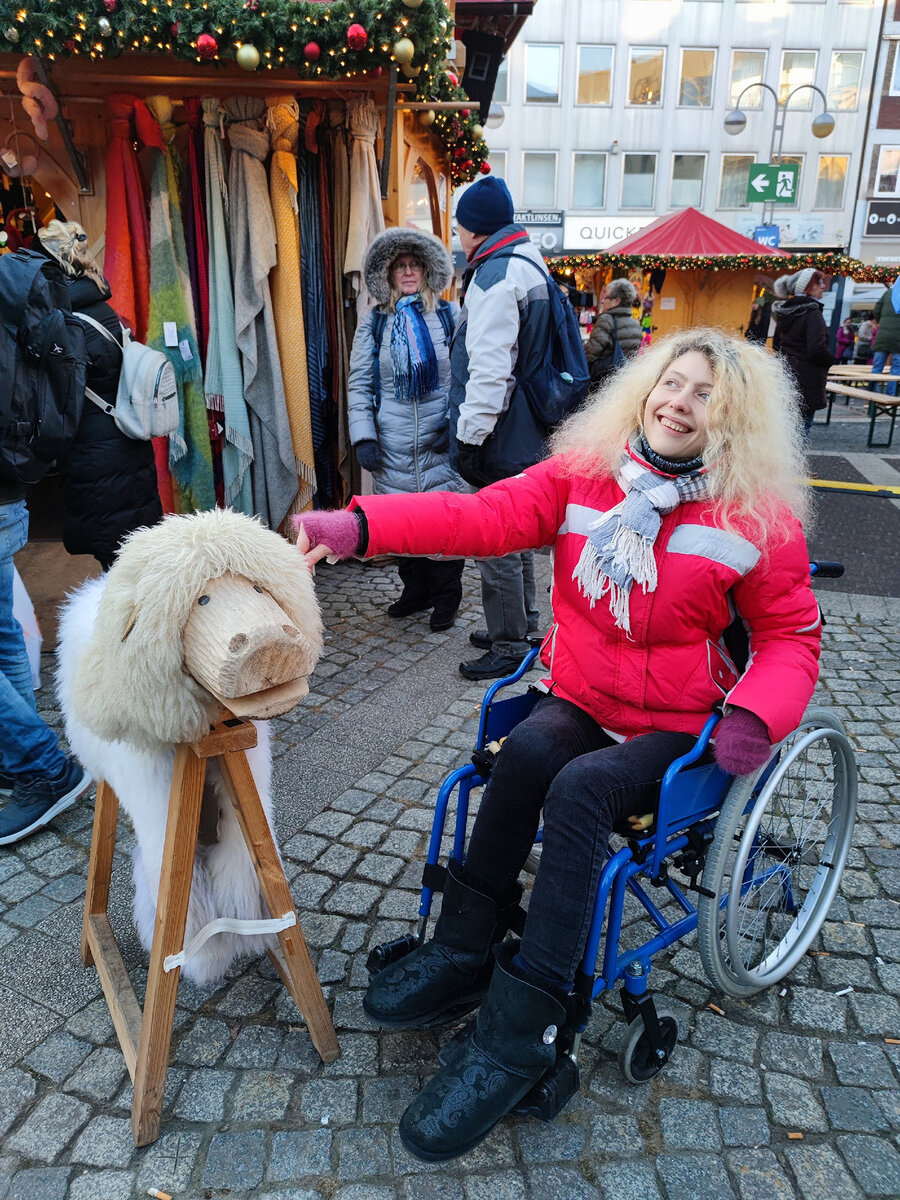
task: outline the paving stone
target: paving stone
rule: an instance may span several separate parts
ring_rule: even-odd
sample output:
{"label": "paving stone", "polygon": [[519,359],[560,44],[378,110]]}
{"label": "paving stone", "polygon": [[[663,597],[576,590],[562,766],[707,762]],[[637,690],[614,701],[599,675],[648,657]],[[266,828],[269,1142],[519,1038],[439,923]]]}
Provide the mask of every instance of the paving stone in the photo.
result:
{"label": "paving stone", "polygon": [[523,1121],[516,1126],[516,1136],[523,1161],[527,1164],[541,1164],[549,1161],[568,1162],[582,1157],[587,1144],[587,1132],[582,1126],[571,1121],[562,1120],[551,1122]]}
{"label": "paving stone", "polygon": [[176,1116],[189,1121],[214,1122],[223,1120],[224,1115],[224,1104],[225,1096],[234,1081],[234,1072],[221,1069],[197,1069],[189,1075],[180,1093],[174,1111]]}
{"label": "paving stone", "polygon": [[108,1170],[83,1172],[73,1179],[68,1194],[68,1200],[131,1200],[135,1184],[135,1173],[130,1171]]}
{"label": "paving stone", "polygon": [[847,1005],[845,997],[838,997],[831,993],[811,988],[797,988],[788,1005],[789,1020],[792,1026],[818,1030],[823,1033],[828,1032],[844,1033],[847,1026]]}
{"label": "paving stone", "polygon": [[242,1068],[264,1068],[274,1066],[277,1061],[283,1035],[280,1029],[256,1025],[242,1028],[224,1060],[229,1067]]}
{"label": "paving stone", "polygon": [[838,1145],[851,1172],[867,1195],[896,1197],[900,1192],[900,1155],[887,1141],[869,1136],[848,1135],[838,1138]]}
{"label": "paving stone", "polygon": [[213,1136],[207,1154],[203,1177],[204,1186],[210,1188],[253,1190],[262,1182],[265,1164],[265,1134],[261,1129],[252,1131],[219,1133]]}
{"label": "paving stone", "polygon": [[43,1162],[51,1163],[81,1129],[90,1116],[90,1107],[85,1103],[65,1094],[51,1094],[43,1098],[30,1113],[23,1124],[7,1141],[7,1148],[21,1152],[24,1156]]}
{"label": "paving stone", "polygon": [[862,1195],[836,1151],[827,1145],[791,1145],[786,1148],[785,1155],[797,1181],[800,1197],[804,1200],[822,1200],[826,1197],[838,1197],[842,1200],[860,1200]]}
{"label": "paving stone", "polygon": [[691,1041],[696,1048],[744,1063],[751,1063],[755,1058],[759,1035],[757,1031],[742,1025],[738,1025],[710,1012],[702,1012],[698,1015]]}
{"label": "paving stone", "polygon": [[216,1006],[219,1013],[233,1017],[242,1017],[257,1016],[268,1004],[275,993],[281,988],[281,984],[251,976],[244,976],[233,984]]}
{"label": "paving stone", "polygon": [[399,1200],[464,1200],[464,1195],[462,1181],[447,1174],[435,1174],[431,1175],[415,1175],[404,1178],[400,1183]]}
{"label": "paving stone", "polygon": [[601,1113],[593,1117],[591,1124],[591,1134],[590,1149],[599,1159],[606,1159],[642,1155],[645,1151],[644,1140],[637,1119],[632,1116]]}
{"label": "paving stone", "polygon": [[597,1166],[594,1172],[602,1200],[662,1200],[656,1172],[648,1162],[630,1161],[626,1163],[617,1163]]}
{"label": "paving stone", "polygon": [[773,1121],[790,1131],[813,1132],[825,1132],[829,1128],[825,1113],[808,1084],[789,1075],[767,1072],[764,1082],[766,1096],[771,1106]]}
{"label": "paving stone", "polygon": [[821,1039],[778,1033],[769,1033],[764,1037],[762,1047],[762,1061],[769,1067],[799,1075],[805,1078],[821,1078],[823,1071],[823,1055]]}
{"label": "paving stone", "polygon": [[822,1097],[831,1125],[836,1129],[849,1131],[868,1132],[889,1128],[889,1124],[871,1094],[863,1088],[851,1087],[831,1087],[827,1086],[822,1088]]}
{"label": "paving stone", "polygon": [[226,1049],[232,1045],[233,1039],[230,1029],[225,1022],[202,1017],[197,1017],[179,1040],[175,1055],[176,1060],[192,1066],[214,1066]]}
{"label": "paving stone", "polygon": [[354,1128],[336,1134],[336,1146],[338,1162],[338,1178],[342,1180],[353,1180],[361,1177],[376,1176],[390,1173],[391,1163],[388,1140],[383,1130],[375,1128]]}
{"label": "paving stone", "polygon": [[135,1150],[131,1129],[130,1120],[98,1115],[91,1121],[80,1135],[72,1151],[72,1161],[100,1167],[128,1167]]}
{"label": "paving stone", "polygon": [[568,1200],[601,1200],[601,1193],[596,1186],[575,1170],[557,1166],[536,1166],[526,1171],[526,1178],[530,1189],[524,1194],[547,1197],[564,1197]]}
{"label": "paving stone", "polygon": [[764,1108],[734,1107],[724,1107],[717,1110],[723,1141],[726,1146],[744,1146],[757,1148],[768,1144],[770,1140],[770,1129]]}
{"label": "paving stone", "polygon": [[766,1150],[735,1150],[728,1154],[728,1164],[737,1180],[739,1193],[743,1200],[794,1200],[794,1188],[785,1174],[774,1154]]}
{"label": "paving stone", "polygon": [[669,1149],[717,1150],[722,1146],[717,1126],[715,1106],[710,1102],[665,1098],[659,1102],[660,1122],[664,1145]]}
{"label": "paving stone", "polygon": [[182,1131],[168,1132],[164,1130],[158,1140],[143,1151],[143,1158],[139,1165],[137,1182],[140,1194],[145,1196],[147,1187],[155,1187],[173,1196],[189,1195],[188,1190],[203,1138],[200,1133]]}
{"label": "paving stone", "polygon": [[72,1171],[68,1166],[58,1168],[39,1168],[19,1171],[12,1179],[8,1193],[8,1200],[66,1200],[68,1181]]}
{"label": "paving stone", "polygon": [[727,1060],[715,1059],[711,1062],[709,1072],[711,1094],[725,1100],[733,1100],[751,1103],[760,1101],[762,1097],[762,1088],[759,1073],[755,1068],[739,1066]]}
{"label": "paving stone", "polygon": [[334,1194],[334,1200],[397,1200],[393,1188],[382,1187],[368,1184],[361,1185],[353,1184],[348,1186],[340,1187]]}
{"label": "paving stone", "polygon": [[332,1062],[322,1066],[322,1074],[327,1077],[351,1076],[357,1079],[368,1079],[377,1074],[378,1042],[376,1036],[356,1033],[342,1035],[340,1057]]}
{"label": "paving stone", "polygon": [[893,996],[852,994],[849,998],[852,1012],[858,1026],[865,1034],[878,1034],[888,1036],[896,1036],[900,1026],[900,1004]]}
{"label": "paving stone", "polygon": [[313,1175],[327,1176],[331,1174],[331,1153],[333,1134],[329,1129],[322,1128],[309,1131],[289,1131],[273,1133],[272,1148],[266,1171],[266,1181],[282,1182]]}
{"label": "paving stone", "polygon": [[707,1154],[685,1155],[661,1154],[657,1160],[657,1169],[667,1191],[668,1200],[733,1200],[734,1193],[723,1165],[716,1157]]}
{"label": "paving stone", "polygon": [[121,1052],[118,1048],[99,1047],[92,1052],[67,1080],[67,1090],[83,1094],[97,1101],[108,1100],[115,1094],[127,1073],[127,1069]]}
{"label": "paving stone", "polygon": [[286,1072],[262,1071],[244,1071],[238,1077],[238,1081],[228,1101],[228,1108],[232,1121],[243,1121],[270,1122],[283,1119],[288,1107],[294,1082],[293,1074]]}
{"label": "paving stone", "polygon": [[353,1080],[313,1080],[305,1085],[300,1108],[306,1122],[336,1125],[347,1125],[355,1120],[357,1105],[357,1083]]}
{"label": "paving stone", "polygon": [[336,912],[349,916],[362,916],[368,913],[381,898],[382,893],[379,888],[371,884],[345,883],[338,886],[329,902],[331,909]]}
{"label": "paving stone", "polygon": [[28,1074],[15,1067],[0,1073],[0,1136],[6,1133],[22,1113],[34,1099],[38,1090],[37,1082]]}

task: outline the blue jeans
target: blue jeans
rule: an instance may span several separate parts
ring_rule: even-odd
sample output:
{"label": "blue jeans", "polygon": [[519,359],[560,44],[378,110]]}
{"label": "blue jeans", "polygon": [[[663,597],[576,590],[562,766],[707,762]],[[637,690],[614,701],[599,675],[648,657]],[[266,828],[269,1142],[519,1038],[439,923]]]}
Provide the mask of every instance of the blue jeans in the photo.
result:
{"label": "blue jeans", "polygon": [[539,632],[540,613],[536,606],[536,594],[533,550],[494,558],[478,560],[482,589],[482,601],[488,634],[496,654],[514,657],[526,654],[530,648],[527,638],[528,633]]}
{"label": "blue jeans", "polygon": [[37,713],[30,668],[22,627],[13,615],[13,555],[26,544],[28,529],[28,515],[24,500],[11,503],[0,503],[0,731],[0,764],[10,774],[54,778],[66,766],[66,759],[59,747],[56,736]]}
{"label": "blue jeans", "polygon": [[[872,360],[872,373],[883,373],[888,353],[891,357],[890,373],[894,375],[900,376],[900,350],[895,352],[875,351]],[[897,386],[894,382],[886,385],[886,393],[891,396],[896,396]]]}
{"label": "blue jeans", "polygon": [[689,750],[697,739],[690,734],[661,732],[641,736],[617,744],[587,713],[565,700],[546,695],[507,738],[491,772],[472,831],[465,862],[466,876],[477,889],[502,897],[508,895],[529,853],[543,813],[543,849],[529,904],[520,953],[527,967],[547,979],[570,985],[582,959],[592,918],[599,875],[607,860],[606,848],[613,825],[627,816],[655,811],[661,779],[672,761]]}

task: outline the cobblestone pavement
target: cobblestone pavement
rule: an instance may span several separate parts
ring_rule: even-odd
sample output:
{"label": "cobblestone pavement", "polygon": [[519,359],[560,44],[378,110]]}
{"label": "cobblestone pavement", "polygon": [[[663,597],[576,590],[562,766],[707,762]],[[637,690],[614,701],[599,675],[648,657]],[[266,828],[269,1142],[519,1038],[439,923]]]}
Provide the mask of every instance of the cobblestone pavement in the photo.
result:
{"label": "cobblestone pavement", "polygon": [[[840,895],[816,944],[785,984],[741,1002],[721,997],[705,980],[693,937],[655,959],[652,983],[678,1014],[682,1040],[668,1068],[647,1087],[633,1088],[618,1073],[615,1054],[622,1023],[617,999],[597,1004],[581,1051],[582,1089],[553,1124],[507,1118],[475,1153],[448,1165],[429,1167],[407,1156],[396,1135],[397,1118],[435,1064],[443,1034],[379,1031],[361,1012],[368,947],[412,929],[436,784],[471,750],[482,687],[462,681],[454,667],[480,615],[475,568],[466,566],[464,610],[454,630],[432,635],[421,620],[388,621],[383,608],[396,593],[396,576],[388,564],[349,564],[319,570],[318,585],[330,638],[307,702],[276,724],[276,790],[281,845],[302,923],[332,1007],[343,1054],[332,1064],[320,1064],[302,1022],[267,960],[241,963],[218,988],[180,987],[161,1133],[157,1143],[136,1151],[129,1128],[131,1087],[94,970],[81,967],[78,945],[92,806],[83,801],[42,832],[0,856],[0,1200],[133,1200],[154,1186],[180,1199],[264,1197],[270,1200],[517,1200],[549,1197],[570,1200],[810,1200],[900,1196],[900,1044],[900,961],[900,600],[832,593],[821,596],[828,621],[819,698],[845,720],[859,754],[861,810]],[[123,828],[116,857],[112,920],[139,995],[147,964],[130,923],[130,837]],[[47,718],[59,722],[44,692]]]}

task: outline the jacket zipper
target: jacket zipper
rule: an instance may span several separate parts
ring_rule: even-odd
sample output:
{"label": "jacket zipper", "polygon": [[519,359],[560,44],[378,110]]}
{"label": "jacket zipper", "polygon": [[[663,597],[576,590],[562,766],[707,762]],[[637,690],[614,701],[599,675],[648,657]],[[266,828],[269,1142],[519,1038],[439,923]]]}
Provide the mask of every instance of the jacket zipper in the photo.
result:
{"label": "jacket zipper", "polygon": [[422,491],[419,467],[418,421],[418,402],[413,400],[414,422],[414,444],[413,448],[415,473],[416,477],[416,489],[418,492]]}

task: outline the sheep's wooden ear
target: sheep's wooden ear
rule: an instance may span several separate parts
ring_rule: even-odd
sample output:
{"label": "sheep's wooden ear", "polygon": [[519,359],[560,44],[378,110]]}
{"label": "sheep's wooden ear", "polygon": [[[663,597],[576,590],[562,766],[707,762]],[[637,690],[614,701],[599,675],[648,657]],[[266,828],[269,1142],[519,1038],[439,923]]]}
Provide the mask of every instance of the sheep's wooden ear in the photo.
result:
{"label": "sheep's wooden ear", "polygon": [[124,642],[128,637],[133,629],[139,614],[140,606],[138,603],[132,610],[121,638],[121,642]]}

